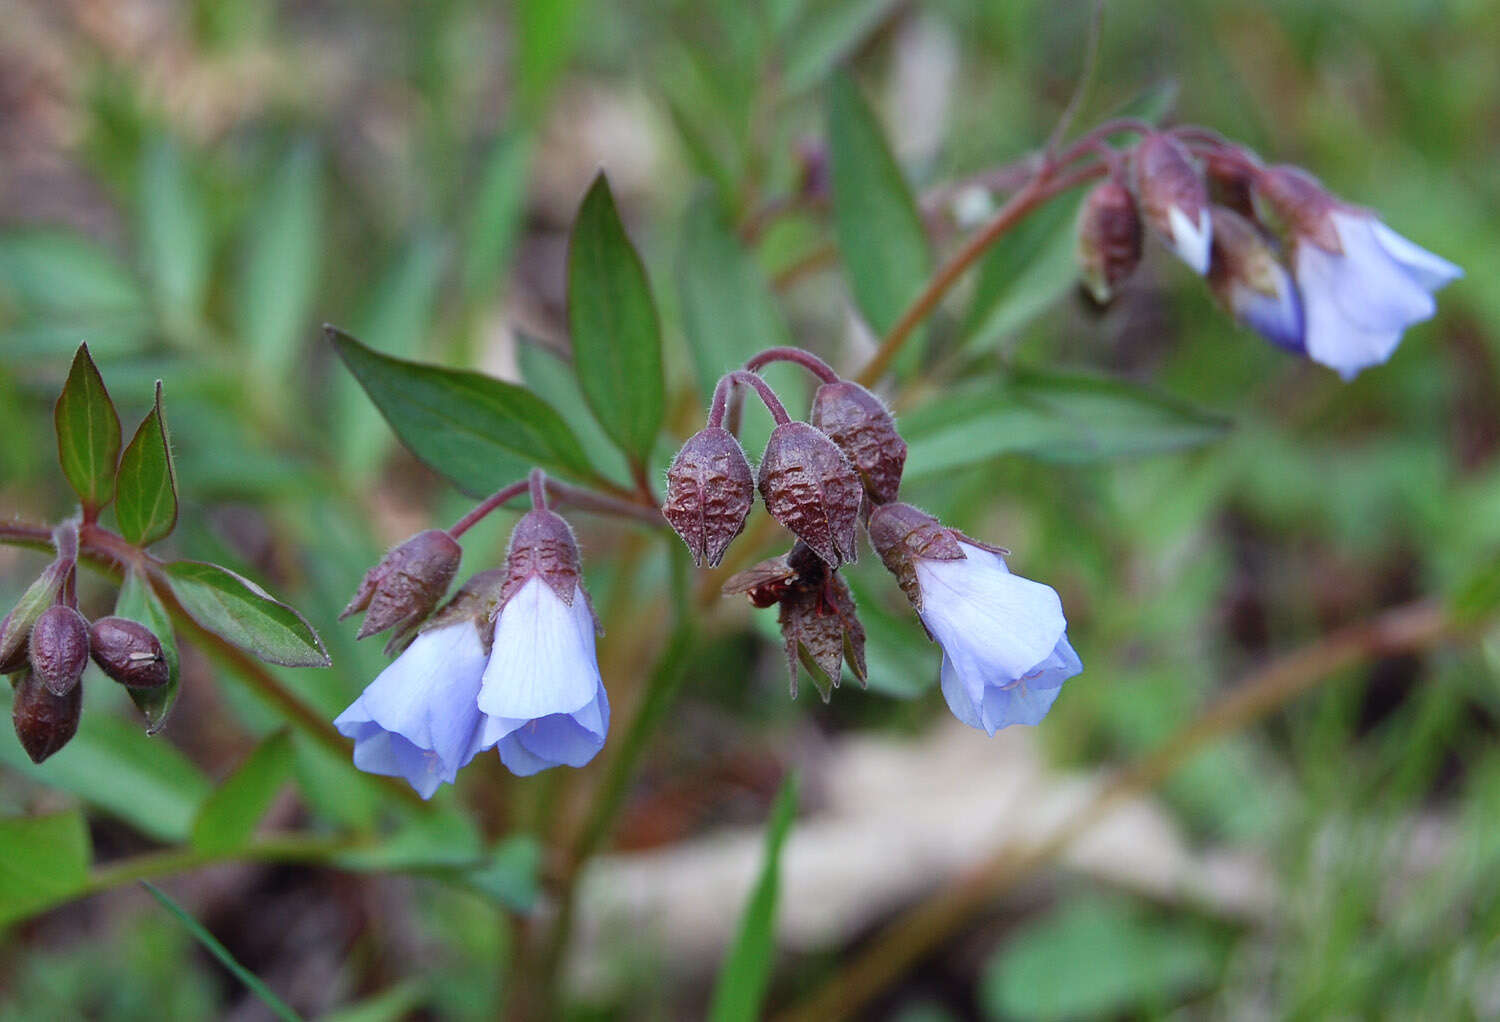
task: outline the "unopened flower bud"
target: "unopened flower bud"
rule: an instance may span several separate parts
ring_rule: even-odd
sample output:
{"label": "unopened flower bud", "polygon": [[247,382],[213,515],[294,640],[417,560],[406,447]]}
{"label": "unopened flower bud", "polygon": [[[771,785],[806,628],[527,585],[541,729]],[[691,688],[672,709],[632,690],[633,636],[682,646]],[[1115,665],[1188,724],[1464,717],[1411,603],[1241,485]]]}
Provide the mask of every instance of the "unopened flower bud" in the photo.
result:
{"label": "unopened flower bud", "polygon": [[1297,352],[1303,351],[1304,323],[1302,304],[1294,281],[1268,240],[1255,225],[1238,214],[1222,207],[1212,207],[1214,259],[1208,282],[1216,297],[1232,315],[1279,346]]}
{"label": "unopened flower bud", "polygon": [[811,424],[831,439],[855,468],[872,502],[879,505],[897,498],[908,447],[896,429],[893,417],[878,397],[854,381],[841,380],[821,385],[814,396],[809,418]]}
{"label": "unopened flower bud", "polygon": [[459,543],[442,530],[426,530],[398,545],[367,573],[354,597],[340,616],[341,620],[360,611],[368,611],[357,636],[360,640],[397,625],[397,636],[407,633],[429,615],[442,598],[458,568],[462,553]]}
{"label": "unopened flower bud", "polygon": [[1081,208],[1077,228],[1077,255],[1082,283],[1096,301],[1102,305],[1111,301],[1119,284],[1128,278],[1140,261],[1142,246],[1142,227],[1134,199],[1123,185],[1113,180],[1107,180],[1092,190]]}
{"label": "unopened flower bud", "polygon": [[82,686],[74,685],[66,694],[56,695],[30,670],[20,676],[15,689],[12,706],[13,723],[18,739],[33,762],[39,764],[61,749],[76,734],[82,706]]}
{"label": "unopened flower bud", "polygon": [[922,611],[922,597],[915,570],[915,559],[954,560],[964,557],[957,535],[933,517],[906,503],[891,503],[876,509],[870,516],[868,527],[871,543],[916,610]]}
{"label": "unopened flower bud", "polygon": [[97,619],[89,630],[90,652],[95,662],[108,677],[129,688],[153,688],[166,684],[170,676],[170,670],[158,638],[143,625],[127,618],[113,616]]}
{"label": "unopened flower bud", "polygon": [[1276,165],[1258,169],[1253,181],[1254,195],[1267,207],[1268,211],[1284,230],[1295,239],[1310,241],[1329,253],[1343,254],[1340,236],[1332,215],[1339,206],[1338,201],[1311,175],[1300,168],[1288,165]]}
{"label": "unopened flower bud", "polygon": [[754,481],[749,463],[737,439],[723,427],[710,426],[691,437],[678,453],[667,473],[667,495],[662,514],[687,546],[696,565],[717,566],[730,544],[743,529],[754,499]]}
{"label": "unopened flower bud", "polygon": [[35,676],[56,696],[64,696],[77,685],[87,665],[90,647],[88,622],[75,608],[55,603],[37,619],[29,638],[29,662]]}
{"label": "unopened flower bud", "polygon": [[1188,153],[1179,142],[1165,134],[1155,133],[1145,137],[1134,152],[1137,190],[1143,210],[1150,225],[1173,249],[1184,262],[1201,276],[1208,272],[1210,261],[1211,224],[1206,186]]}
{"label": "unopened flower bud", "polygon": [[1210,148],[1202,154],[1203,167],[1211,202],[1229,209],[1250,220],[1255,218],[1253,195],[1257,167],[1253,156],[1237,147]]}
{"label": "unopened flower bud", "polygon": [[766,507],[773,517],[832,566],[857,559],[857,529],[863,494],[859,474],[830,438],[806,422],[794,421],[779,424],[770,435],[760,467],[759,488]]}

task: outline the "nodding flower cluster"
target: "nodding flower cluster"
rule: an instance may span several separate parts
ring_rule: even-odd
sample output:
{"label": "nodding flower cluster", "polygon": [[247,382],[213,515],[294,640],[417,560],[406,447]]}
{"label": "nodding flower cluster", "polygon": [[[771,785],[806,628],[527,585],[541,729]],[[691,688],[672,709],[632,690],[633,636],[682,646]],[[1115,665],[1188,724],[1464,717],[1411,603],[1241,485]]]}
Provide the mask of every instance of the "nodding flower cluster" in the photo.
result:
{"label": "nodding flower cluster", "polygon": [[1395,233],[1370,212],[1339,200],[1302,169],[1284,165],[1264,166],[1254,154],[1198,128],[1148,132],[1132,150],[1109,154],[1111,175],[1085,198],[1078,224],[1078,256],[1083,284],[1099,302],[1107,302],[1141,259],[1142,218],[1195,273],[1205,277],[1218,301],[1238,320],[1281,347],[1332,368],[1346,379],[1391,357],[1405,329],[1434,315],[1434,292],[1462,275],[1462,270]]}
{"label": "nodding flower cluster", "polygon": [[12,706],[13,725],[19,740],[33,762],[41,763],[66,745],[76,733],[82,710],[82,676],[91,657],[108,678],[135,690],[154,689],[169,683],[171,673],[159,638],[143,625],[124,617],[108,616],[90,622],[77,610],[76,571],[79,539],[75,520],[59,526],[52,535],[57,555],[0,624],[0,674],[12,675],[15,689]]}
{"label": "nodding flower cluster", "polygon": [[[755,478],[742,448],[723,424],[731,388],[745,385],[757,391],[776,421],[758,470],[758,488],[767,512],[797,538],[792,550],[730,578],[724,592],[747,594],[756,607],[778,606],[794,697],[801,663],[826,702],[839,682],[844,663],[863,683],[865,634],[839,567],[856,558],[861,521],[874,549],[897,580],[929,634],[942,647],[941,688],[948,705],[962,722],[991,733],[1012,723],[1036,724],[1046,715],[1063,682],[1083,669],[1068,641],[1060,600],[1053,588],[1010,573],[1003,550],[971,539],[897,498],[908,449],[888,411],[877,397],[801,349],[779,348],[765,351],[719,381],[705,429],[687,441],[670,467],[664,515],[699,564],[717,565],[742,529],[754,502]],[[771,361],[795,361],[822,379],[807,421],[793,421],[757,371]]]}
{"label": "nodding flower cluster", "polygon": [[[566,520],[548,508],[545,477],[538,470],[528,480],[501,490],[450,530],[422,532],[394,548],[366,576],[343,616],[366,610],[360,638],[395,627],[387,652],[402,652],[333,723],[354,744],[354,763],[364,771],[403,778],[426,799],[480,752],[496,747],[501,763],[522,777],[562,764],[581,768],[599,752],[608,731],[610,708],[595,654],[596,619],[583,585],[576,541]],[[512,531],[505,569],[483,571],[468,579],[443,609],[435,610],[458,569],[462,551],[456,538],[484,514],[529,489],[532,506]]]}

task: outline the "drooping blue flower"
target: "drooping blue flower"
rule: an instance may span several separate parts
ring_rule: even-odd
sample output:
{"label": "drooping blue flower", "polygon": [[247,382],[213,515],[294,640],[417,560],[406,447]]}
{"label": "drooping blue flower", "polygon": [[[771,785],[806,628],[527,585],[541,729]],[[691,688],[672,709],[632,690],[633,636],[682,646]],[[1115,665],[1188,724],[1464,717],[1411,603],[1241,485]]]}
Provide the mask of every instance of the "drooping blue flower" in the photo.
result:
{"label": "drooping blue flower", "polygon": [[1463,274],[1459,267],[1415,245],[1366,212],[1338,207],[1328,214],[1339,241],[1338,250],[1327,249],[1310,238],[1300,238],[1296,247],[1295,270],[1305,309],[1306,334],[1305,345],[1308,356],[1350,379],[1363,369],[1386,361],[1397,347],[1405,328],[1430,318],[1435,312],[1434,292]]}
{"label": "drooping blue flower", "polygon": [[480,633],[472,620],[462,620],[423,632],[392,662],[334,722],[339,732],[355,741],[354,762],[361,771],[404,778],[424,798],[430,798],[441,784],[454,782],[457,772],[488,744],[483,737],[483,714],[476,704],[487,659]]}
{"label": "drooping blue flower", "polygon": [[1012,724],[1036,725],[1046,716],[1064,681],[1082,671],[1082,664],[1067,640],[1065,619],[1057,592],[1050,587],[1010,573],[1002,554],[959,541],[962,558],[915,558],[913,565],[921,596],[919,617],[943,650],[941,689],[950,708],[961,721],[990,733]]}
{"label": "drooping blue flower", "polygon": [[565,600],[546,579],[532,575],[504,604],[496,622],[492,651],[478,696],[478,708],[485,716],[481,746],[497,745],[502,762],[516,775],[527,776],[556,765],[583,766],[597,754],[604,742],[609,726],[609,705],[595,655],[595,620],[582,587],[574,584],[570,600]]}

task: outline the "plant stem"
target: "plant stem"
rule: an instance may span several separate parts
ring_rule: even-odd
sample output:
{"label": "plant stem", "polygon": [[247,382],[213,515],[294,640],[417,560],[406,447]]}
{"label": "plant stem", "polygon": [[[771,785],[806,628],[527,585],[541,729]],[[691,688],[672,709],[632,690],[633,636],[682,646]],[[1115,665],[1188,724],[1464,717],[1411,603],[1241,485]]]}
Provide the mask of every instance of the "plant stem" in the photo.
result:
{"label": "plant stem", "polygon": [[723,425],[730,389],[736,384],[744,384],[754,388],[777,425],[783,425],[790,421],[787,411],[768,384],[755,373],[744,370],[733,370],[721,377],[715,389],[707,422],[707,428],[717,428]]}
{"label": "plant stem", "polygon": [[227,861],[254,861],[287,862],[318,861],[332,854],[358,847],[361,842],[344,837],[287,835],[264,838],[246,846],[223,851],[205,852],[189,846],[165,849],[119,860],[97,867],[90,873],[86,888],[68,898],[86,896],[145,879],[170,875]]}
{"label": "plant stem", "polygon": [[857,1014],[860,1009],[951,934],[988,908],[995,898],[1044,865],[1102,820],[1119,802],[1152,789],[1215,738],[1237,731],[1310,689],[1333,673],[1381,656],[1405,654],[1428,648],[1466,632],[1442,607],[1426,600],[1386,611],[1368,622],[1349,627],[1275,660],[1254,673],[1155,748],[1114,775],[1094,796],[1036,844],[1025,848],[1004,844],[986,859],[892,922],[853,960],[809,996],[778,1016],[776,1022],[824,1022]]}
{"label": "plant stem", "polygon": [[530,480],[522,480],[503,487],[477,505],[456,522],[448,531],[449,536],[456,540],[463,534],[489,514],[510,500],[527,491]]}
{"label": "plant stem", "polygon": [[1035,208],[1064,191],[1102,175],[1109,169],[1103,164],[1094,164],[1058,178],[1046,167],[1010,198],[985,227],[970,238],[937,272],[887,333],[878,349],[855,378],[862,386],[873,386],[887,370],[915,329],[933,310],[973,263],[992,245]]}
{"label": "plant stem", "polygon": [[778,361],[794,362],[806,369],[825,383],[837,383],[840,379],[838,373],[826,362],[812,353],[800,348],[790,347],[776,347],[762,351],[747,361],[744,368],[748,371],[757,372],[767,364]]}

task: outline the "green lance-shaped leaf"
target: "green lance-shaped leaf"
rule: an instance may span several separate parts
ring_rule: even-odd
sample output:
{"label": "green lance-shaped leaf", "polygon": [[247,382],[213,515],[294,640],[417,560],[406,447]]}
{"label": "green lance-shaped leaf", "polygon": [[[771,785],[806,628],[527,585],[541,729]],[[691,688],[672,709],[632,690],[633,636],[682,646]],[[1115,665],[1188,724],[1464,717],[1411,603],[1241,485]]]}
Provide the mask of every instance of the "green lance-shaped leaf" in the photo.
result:
{"label": "green lance-shaped leaf", "polygon": [[199,625],[267,662],[292,667],[327,667],[330,661],[320,639],[310,624],[296,611],[271,597],[256,584],[218,565],[194,561],[176,561],[163,565],[172,589],[187,612]]}
{"label": "green lance-shaped leaf", "polygon": [[336,328],[326,327],[325,334],[373,402],[411,452],[467,494],[485,496],[537,466],[584,480],[597,477],[573,432],[553,408],[525,388],[479,374],[382,356]]}
{"label": "green lance-shaped leaf", "polygon": [[211,253],[210,236],[201,192],[178,145],[163,136],[150,143],[143,152],[139,174],[139,223],[143,256],[150,271],[157,299],[168,317],[180,323],[190,323],[201,313],[210,269]]}
{"label": "green lance-shaped leaf", "polygon": [[170,617],[142,571],[134,566],[126,571],[115,606],[115,615],[141,623],[158,638],[169,670],[168,683],[152,688],[126,688],[127,693],[147,720],[147,734],[156,734],[165,723],[178,695],[180,687],[180,660]]}
{"label": "green lance-shaped leaf", "polygon": [[840,71],[830,80],[827,96],[827,124],[835,233],[856,306],[877,335],[888,332],[926,283],[932,260],[924,226],[914,198],[875,115],[849,73]]}
{"label": "green lance-shaped leaf", "polygon": [[794,772],[787,777],[773,805],[766,840],[766,852],[760,876],[742,915],[737,936],[716,983],[709,1016],[712,1022],[750,1022],[761,1017],[761,1006],[770,978],[774,950],[775,920],[779,892],[780,856],[796,810],[799,784]]}
{"label": "green lance-shaped leaf", "polygon": [[133,545],[146,546],[169,535],[175,527],[178,511],[175,473],[162,403],[162,382],[157,380],[154,404],[121,456],[117,473],[115,514],[122,536]]}
{"label": "green lance-shaped leaf", "polygon": [[791,344],[786,322],[762,275],[729,226],[712,194],[702,193],[691,203],[685,218],[676,267],[683,326],[690,348],[701,391],[706,404],[721,374],[743,365],[747,359],[763,349]]}
{"label": "green lance-shaped leaf", "polygon": [[77,349],[66,381],[55,406],[54,415],[60,462],[63,473],[88,512],[92,514],[109,503],[114,493],[115,475],[121,444],[120,420],[97,367],[91,358],[86,343]]}
{"label": "green lance-shaped leaf", "polygon": [[914,411],[903,418],[903,431],[910,444],[906,480],[943,474],[1005,454],[1022,454],[1047,462],[1079,463],[1146,455],[1201,446],[1222,437],[1230,422],[1169,395],[1126,382],[1085,374],[1018,370],[1004,386],[986,384],[954,390],[942,401]]}
{"label": "green lance-shaped leaf", "polygon": [[271,803],[291,774],[293,748],[287,732],[277,732],[260,744],[245,760],[204,802],[193,824],[192,843],[199,850],[209,853],[230,852],[247,844]]}
{"label": "green lance-shaped leaf", "polygon": [[81,894],[88,884],[88,870],[91,853],[88,831],[81,812],[73,810],[45,816],[0,819],[0,845],[5,851],[0,857],[0,928]]}
{"label": "green lance-shaped leaf", "polygon": [[568,313],[576,371],[585,397],[599,422],[622,449],[640,464],[648,459],[664,412],[664,389],[659,320],[644,267],[619,218],[606,178],[601,173],[594,181],[579,210],[571,238],[568,261]]}
{"label": "green lance-shaped leaf", "polygon": [[293,149],[276,169],[246,228],[246,241],[236,299],[236,326],[256,365],[276,377],[283,377],[296,363],[316,287],[321,244],[320,162],[313,147],[305,145]]}
{"label": "green lance-shaped leaf", "polygon": [[462,276],[465,295],[472,299],[484,297],[498,290],[521,228],[525,207],[527,178],[531,163],[532,144],[528,134],[512,130],[495,141],[487,158],[467,222],[467,232],[462,253]]}

